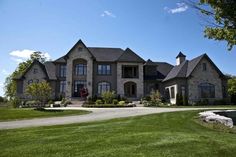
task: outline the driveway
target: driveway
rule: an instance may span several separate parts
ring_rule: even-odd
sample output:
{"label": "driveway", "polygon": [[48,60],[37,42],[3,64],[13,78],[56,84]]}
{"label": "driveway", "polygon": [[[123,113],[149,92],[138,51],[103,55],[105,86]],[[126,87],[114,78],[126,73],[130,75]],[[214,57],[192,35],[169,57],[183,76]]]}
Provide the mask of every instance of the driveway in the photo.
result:
{"label": "driveway", "polygon": [[31,127],[46,126],[57,125],[68,124],[77,123],[88,122],[106,120],[116,118],[128,117],[142,115],[167,112],[183,111],[190,110],[199,110],[202,108],[148,108],[144,107],[124,108],[92,108],[72,107],[67,107],[65,108],[52,108],[55,109],[64,109],[83,110],[92,111],[92,113],[83,115],[79,115],[59,117],[43,118],[38,118],[26,120],[20,120],[4,122],[0,122],[0,129],[9,129],[18,128]]}

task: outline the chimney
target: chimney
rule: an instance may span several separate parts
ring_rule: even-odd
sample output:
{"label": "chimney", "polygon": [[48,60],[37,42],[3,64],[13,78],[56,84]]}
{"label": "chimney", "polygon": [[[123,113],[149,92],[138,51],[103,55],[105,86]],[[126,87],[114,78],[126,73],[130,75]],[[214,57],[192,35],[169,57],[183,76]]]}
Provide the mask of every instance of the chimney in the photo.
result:
{"label": "chimney", "polygon": [[179,52],[179,53],[176,58],[176,64],[177,66],[181,64],[181,63],[185,61],[186,57],[182,52]]}

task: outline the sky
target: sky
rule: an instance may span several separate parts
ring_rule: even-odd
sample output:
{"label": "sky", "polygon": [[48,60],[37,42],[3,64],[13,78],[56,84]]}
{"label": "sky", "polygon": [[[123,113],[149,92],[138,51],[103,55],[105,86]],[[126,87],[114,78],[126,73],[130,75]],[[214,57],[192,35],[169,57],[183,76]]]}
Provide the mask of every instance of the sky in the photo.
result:
{"label": "sky", "polygon": [[146,60],[149,58],[154,61],[163,61],[175,65],[175,57],[181,50],[187,57],[188,60],[207,52],[209,56],[220,69],[224,73],[236,75],[236,47],[229,52],[227,49],[227,43],[211,40],[204,38],[204,32],[205,23],[201,15],[184,1],[178,0],[80,0],[0,0],[0,96],[5,95],[3,90],[5,78],[14,71],[19,62],[26,60],[33,51],[42,51],[46,57],[52,60],[56,59],[67,53],[80,38],[89,47],[118,47],[124,49],[128,47]]}

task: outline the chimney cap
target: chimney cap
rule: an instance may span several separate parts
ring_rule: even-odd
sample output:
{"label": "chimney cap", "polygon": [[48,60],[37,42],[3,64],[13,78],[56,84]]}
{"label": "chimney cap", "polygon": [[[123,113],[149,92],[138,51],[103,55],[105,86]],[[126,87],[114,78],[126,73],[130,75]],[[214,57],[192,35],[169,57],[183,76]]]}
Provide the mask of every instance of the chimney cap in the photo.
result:
{"label": "chimney cap", "polygon": [[180,51],[178,55],[177,54],[176,58],[182,57],[186,57],[186,55],[185,55]]}

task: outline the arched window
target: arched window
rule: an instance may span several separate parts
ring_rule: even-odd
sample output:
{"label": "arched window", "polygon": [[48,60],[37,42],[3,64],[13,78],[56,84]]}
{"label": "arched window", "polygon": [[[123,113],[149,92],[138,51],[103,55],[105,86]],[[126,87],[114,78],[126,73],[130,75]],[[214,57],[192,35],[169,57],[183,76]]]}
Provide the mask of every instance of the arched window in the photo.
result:
{"label": "arched window", "polygon": [[215,86],[213,84],[207,83],[203,83],[198,86],[199,88],[199,97],[202,98],[215,98]]}
{"label": "arched window", "polygon": [[111,83],[105,82],[101,82],[99,83],[98,84],[98,94],[102,94],[103,92],[110,91],[110,87],[111,89],[110,84]]}

